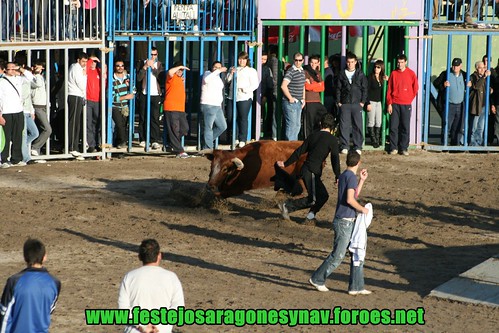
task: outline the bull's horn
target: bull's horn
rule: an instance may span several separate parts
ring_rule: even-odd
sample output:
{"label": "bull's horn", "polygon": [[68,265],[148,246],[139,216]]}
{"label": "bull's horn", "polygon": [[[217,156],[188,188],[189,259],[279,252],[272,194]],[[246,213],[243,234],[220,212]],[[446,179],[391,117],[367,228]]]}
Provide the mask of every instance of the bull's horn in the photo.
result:
{"label": "bull's horn", "polygon": [[244,167],[244,163],[238,158],[236,157],[231,160],[236,166],[238,170],[242,170]]}

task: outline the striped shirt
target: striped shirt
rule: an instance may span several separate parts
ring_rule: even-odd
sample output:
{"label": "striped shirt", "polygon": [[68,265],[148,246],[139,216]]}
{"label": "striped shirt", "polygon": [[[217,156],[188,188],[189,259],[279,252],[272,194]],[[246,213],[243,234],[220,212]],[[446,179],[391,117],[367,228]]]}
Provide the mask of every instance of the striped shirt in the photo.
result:
{"label": "striped shirt", "polygon": [[303,94],[305,82],[306,81],[305,74],[303,68],[298,68],[294,65],[288,69],[284,76],[283,80],[287,80],[289,82],[288,89],[292,97],[299,100],[303,100],[304,98]]}
{"label": "striped shirt", "polygon": [[129,88],[127,84],[126,85],[126,80],[130,78],[126,75],[122,78],[119,77],[115,75],[113,77],[113,106],[116,107],[120,107],[124,106],[128,104],[128,100],[120,100],[121,97],[128,94],[128,90]]}

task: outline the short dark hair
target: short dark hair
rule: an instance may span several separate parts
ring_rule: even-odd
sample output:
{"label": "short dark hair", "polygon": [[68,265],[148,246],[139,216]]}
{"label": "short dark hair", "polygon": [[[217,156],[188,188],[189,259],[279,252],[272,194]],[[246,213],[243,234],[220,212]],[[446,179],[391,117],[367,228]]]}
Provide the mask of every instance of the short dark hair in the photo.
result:
{"label": "short dark hair", "polygon": [[87,53],[86,53],[82,51],[78,53],[78,55],[77,59],[79,60],[83,59],[87,59],[89,58]]}
{"label": "short dark hair", "polygon": [[400,54],[397,56],[397,60],[402,60],[407,61],[407,56],[404,54]]}
{"label": "short dark hair", "polygon": [[211,68],[212,68],[217,64],[223,65],[222,64],[220,61],[216,60],[217,61],[213,61],[212,65],[211,63]]}
{"label": "short dark hair", "polygon": [[361,155],[354,150],[352,150],[348,152],[346,160],[347,167],[353,167],[357,165],[360,161],[361,157]]}
{"label": "short dark hair", "polygon": [[37,59],[34,63],[35,66],[40,66],[45,67],[46,65],[44,61],[40,59]]}
{"label": "short dark hair", "polygon": [[173,64],[172,68],[180,66],[183,66],[183,62],[181,61],[175,61]]}
{"label": "short dark hair", "polygon": [[45,246],[40,240],[30,238],[24,243],[23,250],[24,259],[28,266],[32,266],[36,264],[42,264],[46,253]]}
{"label": "short dark hair", "polygon": [[358,60],[357,55],[352,52],[348,52],[346,55],[346,59],[353,59]]}
{"label": "short dark hair", "polygon": [[333,129],[335,126],[335,122],[333,114],[327,113],[323,115],[320,121],[321,128],[323,129],[330,128],[328,129]]}
{"label": "short dark hair", "polygon": [[139,247],[139,258],[142,262],[143,264],[147,264],[151,263],[156,262],[158,255],[160,252],[160,247],[158,243],[155,239],[147,239],[143,240]]}
{"label": "short dark hair", "polygon": [[6,68],[6,62],[2,59],[0,59],[0,70],[5,70]]}
{"label": "short dark hair", "polygon": [[309,62],[312,60],[318,60],[320,63],[320,55],[316,54],[313,55],[309,57]]}

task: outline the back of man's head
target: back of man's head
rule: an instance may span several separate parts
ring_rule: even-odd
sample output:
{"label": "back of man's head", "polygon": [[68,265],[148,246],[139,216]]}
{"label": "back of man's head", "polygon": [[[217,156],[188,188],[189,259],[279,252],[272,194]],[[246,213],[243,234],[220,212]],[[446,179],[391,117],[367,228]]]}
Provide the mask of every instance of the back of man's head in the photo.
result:
{"label": "back of man's head", "polygon": [[46,252],[44,244],[39,240],[30,238],[24,243],[23,250],[24,259],[28,266],[32,266],[36,264],[43,264],[43,260],[45,256]]}
{"label": "back of man's head", "polygon": [[321,127],[323,129],[333,129],[335,125],[335,122],[333,114],[327,113],[323,115],[320,121]]}
{"label": "back of man's head", "polygon": [[160,252],[160,247],[158,243],[155,239],[146,239],[144,240],[143,240],[139,248],[139,258],[145,266],[145,264],[147,264],[156,262],[158,255]]}
{"label": "back of man's head", "polygon": [[361,156],[355,151],[353,150],[348,152],[346,160],[347,167],[355,167],[360,162]]}

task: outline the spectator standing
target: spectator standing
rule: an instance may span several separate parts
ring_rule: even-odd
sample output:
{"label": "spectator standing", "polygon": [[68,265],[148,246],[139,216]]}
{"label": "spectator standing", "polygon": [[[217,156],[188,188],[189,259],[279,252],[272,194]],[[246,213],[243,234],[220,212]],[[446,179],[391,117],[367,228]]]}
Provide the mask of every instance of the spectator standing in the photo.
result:
{"label": "spectator standing", "polygon": [[483,61],[479,61],[475,63],[475,72],[470,77],[471,85],[469,101],[469,110],[471,117],[470,116],[471,130],[471,137],[470,146],[481,146],[483,143],[483,137],[485,126],[485,120],[488,112],[485,108],[486,78],[491,75],[491,71],[487,70]]}
{"label": "spectator standing", "polygon": [[127,147],[127,128],[129,113],[129,101],[135,97],[135,94],[130,92],[130,80],[129,75],[125,72],[123,60],[117,60],[115,63],[115,68],[113,76],[113,96],[112,117],[115,124],[114,140],[116,147],[121,149]]}
{"label": "spectator standing", "polygon": [[98,0],[84,0],[84,26],[85,32],[84,39],[98,39],[98,27],[97,22],[99,21],[98,10]]}
{"label": "spectator standing", "polygon": [[32,142],[31,149],[31,156],[39,156],[41,148],[42,148],[50,137],[52,130],[47,112],[47,102],[46,83],[43,74],[45,64],[41,61],[36,61],[33,69],[33,73],[35,77],[35,81],[32,85],[31,96],[35,114],[35,119],[39,132],[39,136]]}
{"label": "spectator standing", "polygon": [[388,82],[388,86],[386,99],[387,111],[391,115],[390,124],[390,154],[395,155],[399,153],[406,156],[409,155],[408,151],[410,136],[410,123],[412,108],[411,104],[418,92],[418,81],[415,73],[411,69],[407,67],[407,57],[403,54],[397,57],[397,69],[391,73]]}
{"label": "spectator standing", "polygon": [[264,137],[275,138],[277,137],[277,131],[275,115],[274,80],[272,70],[270,65],[268,61],[268,54],[263,51],[261,60],[262,68],[262,76],[260,88],[261,92],[261,103],[263,112],[263,126],[262,130]]}
{"label": "spectator standing", "polygon": [[[160,267],[162,256],[158,242],[153,239],[147,239],[142,241],[139,247],[139,259],[142,263],[142,267],[138,268],[127,273],[124,277],[121,283],[119,292],[118,307],[121,309],[127,309],[131,310],[137,306],[144,309],[159,309],[161,308],[174,309],[184,305],[184,297],[181,283],[176,274],[173,272]],[[125,330],[126,333],[139,332],[151,332],[168,333],[172,332],[172,325],[158,325],[154,327],[150,324],[146,327],[140,327],[128,326]]]}
{"label": "spectator standing", "polygon": [[[35,78],[31,81],[24,80],[22,86],[22,98],[24,114],[25,117],[23,133],[23,143],[22,148],[23,162],[28,164],[31,160],[30,149],[31,142],[39,136],[39,132],[35,122],[35,111],[32,103],[31,90],[34,85]],[[28,72],[31,70],[23,66],[23,69]]]}
{"label": "spectator standing", "polygon": [[173,151],[177,154],[177,158],[188,158],[189,156],[185,151],[181,141],[183,136],[187,135],[189,128],[186,117],[185,110],[186,97],[183,73],[184,75],[184,70],[189,70],[189,68],[185,66],[180,62],[176,62],[167,72],[166,87],[166,94],[163,107],[168,133],[169,145]]}
{"label": "spectator standing", "polygon": [[100,61],[95,55],[90,56],[86,65],[87,82],[86,89],[86,110],[87,120],[86,124],[87,136],[87,143],[88,145],[87,152],[91,153],[94,152],[100,143],[101,139],[99,135],[100,124],[101,94],[101,84],[102,74],[101,69],[97,66]]}
{"label": "spectator standing", "polygon": [[308,193],[307,197],[279,204],[279,207],[284,218],[289,219],[289,211],[310,208],[305,220],[305,224],[315,224],[315,217],[327,201],[329,197],[327,190],[321,179],[323,166],[328,155],[330,155],[332,168],[337,180],[340,175],[340,169],[338,139],[332,133],[334,126],[334,117],[330,114],[324,114],[320,122],[321,130],[314,132],[306,138],[301,146],[294,151],[287,161],[277,161],[279,167],[284,168],[296,162],[303,154],[308,153],[307,157],[301,169],[301,175]]}
{"label": "spectator standing", "polygon": [[201,92],[200,108],[204,118],[204,125],[203,129],[204,137],[203,149],[213,149],[214,142],[227,128],[227,124],[224,115],[222,107],[224,99],[224,83],[220,76],[221,73],[227,72],[227,67],[222,66],[221,62],[215,61],[212,65],[211,70],[204,73],[202,81]]}
{"label": "spectator standing", "polygon": [[[450,145],[458,145],[463,125],[464,117],[464,102],[466,87],[467,84],[471,88],[471,82],[466,83],[466,72],[462,71],[462,60],[459,58],[454,58],[451,63],[452,67],[449,71],[449,75],[447,75],[447,70],[441,72],[441,74],[434,80],[433,84],[438,91],[438,96],[437,100],[438,106],[442,112],[441,116],[442,120],[441,125],[441,144],[443,145],[446,137],[450,134]],[[446,103],[448,103],[448,108],[447,119],[445,113]],[[444,131],[448,120],[448,132]],[[448,92],[448,102],[447,99],[447,90]]]}
{"label": "spectator standing", "polygon": [[314,55],[309,58],[310,63],[304,66],[306,80],[305,85],[305,107],[303,110],[303,137],[306,138],[315,131],[320,129],[320,121],[323,115],[327,113],[325,106],[321,102],[320,93],[324,91],[325,87],[320,72],[320,55]]}
{"label": "spectator standing", "polygon": [[305,105],[305,85],[306,77],[302,66],[304,60],[303,53],[298,52],[293,55],[294,62],[293,66],[288,69],[285,74],[281,86],[283,94],[282,106],[285,123],[285,137],[287,141],[298,140],[298,136],[301,126],[301,116],[302,110]]}
{"label": "spectator standing", "polygon": [[[499,77],[497,77],[494,81],[492,100],[492,104],[493,104],[491,108],[493,116],[492,118],[493,118],[490,123],[493,128],[492,134],[490,140],[493,145],[495,139],[497,143],[499,146],[499,89]],[[498,59],[498,63],[495,68],[495,72],[499,74],[499,61]]]}
{"label": "spectator standing", "polygon": [[34,81],[34,77],[31,72],[27,71],[13,62],[6,63],[6,70],[4,75],[0,80],[0,125],[4,126],[5,141],[6,143],[1,155],[1,168],[7,168],[12,165],[17,166],[23,166],[26,164],[23,160],[22,146],[23,144],[23,131],[25,124],[25,119],[23,109],[22,88],[24,80],[30,82]]}
{"label": "spectator standing", "polygon": [[[244,147],[248,138],[248,116],[252,105],[253,97],[253,92],[259,87],[258,75],[255,69],[249,66],[249,57],[248,53],[243,51],[238,54],[238,67],[233,69],[227,76],[227,80],[231,85],[228,99],[233,101],[233,91],[232,87],[233,81],[233,76],[237,71],[236,88],[236,107],[237,111],[236,120],[237,124],[236,129],[236,143],[239,148]],[[233,113],[232,106],[234,104],[229,101],[229,112],[228,123],[232,125],[232,117]]]}
{"label": "spectator standing", "polygon": [[69,117],[68,140],[68,147],[70,154],[79,159],[83,159],[80,150],[79,145],[81,137],[81,125],[84,106],[86,102],[87,80],[86,66],[88,61],[88,55],[84,52],[80,52],[76,62],[70,66],[67,83],[68,85],[68,109]]}
{"label": "spectator standing", "polygon": [[[338,182],[338,197],[335,215],[333,222],[333,229],[335,234],[333,250],[319,267],[315,271],[309,280],[310,284],[320,291],[325,292],[329,290],[325,285],[326,279],[341,263],[344,257],[353,233],[356,219],[356,213],[368,214],[369,210],[361,205],[357,200],[361,192],[364,183],[368,176],[367,169],[360,170],[360,180],[357,184],[357,172],[360,166],[360,155],[355,151],[349,151],[346,160],[347,168],[340,176]],[[364,289],[363,262],[358,266],[354,266],[352,254],[350,269],[349,295],[366,295],[371,294],[371,291]]]}
{"label": "spectator standing", "polygon": [[356,55],[352,53],[348,53],[346,57],[346,66],[345,70],[339,72],[337,82],[336,98],[338,102],[340,125],[340,149],[342,154],[347,154],[350,146],[350,135],[352,132],[353,149],[361,154],[363,142],[363,131],[362,110],[368,99],[367,90],[368,92],[367,79],[361,69],[356,67],[358,62]]}
{"label": "spectator standing", "polygon": [[137,81],[142,81],[142,89],[139,95],[139,122],[138,127],[140,146],[144,148],[146,144],[147,126],[147,97],[149,94],[150,100],[150,136],[151,148],[155,150],[160,148],[159,142],[162,141],[160,129],[160,106],[162,102],[161,89],[158,79],[159,74],[164,71],[163,64],[158,59],[158,51],[156,47],[151,47],[151,57],[145,61],[137,76]]}
{"label": "spectator standing", "polygon": [[3,291],[0,307],[0,331],[8,333],[20,333],[33,332],[48,333],[51,320],[51,315],[55,308],[61,288],[61,282],[47,271],[47,269],[43,266],[47,258],[45,247],[43,243],[36,239],[28,239],[24,244],[23,249],[24,259],[27,265],[26,269],[12,276],[8,279]]}
{"label": "spectator standing", "polygon": [[385,68],[383,60],[376,60],[372,71],[368,78],[368,103],[366,108],[368,117],[367,132],[371,139],[371,143],[374,148],[378,148],[380,145],[380,140],[382,120],[382,92],[383,82],[389,78],[385,74]]}

